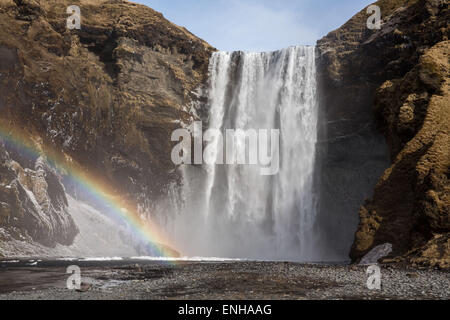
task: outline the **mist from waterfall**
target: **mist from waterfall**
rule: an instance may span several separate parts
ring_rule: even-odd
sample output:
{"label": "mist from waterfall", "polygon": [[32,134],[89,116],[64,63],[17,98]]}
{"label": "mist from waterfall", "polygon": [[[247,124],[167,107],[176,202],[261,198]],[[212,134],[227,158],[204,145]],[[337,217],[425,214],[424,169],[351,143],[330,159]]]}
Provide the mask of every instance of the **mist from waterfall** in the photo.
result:
{"label": "mist from waterfall", "polygon": [[[259,165],[185,165],[181,168],[183,176],[183,184],[176,210],[167,215],[164,224],[183,254],[191,256],[218,256],[232,258],[308,261],[319,259],[315,226],[316,202],[314,188],[315,147],[317,139],[317,116],[315,50],[314,46],[300,46],[269,53],[219,52],[212,55],[209,68],[208,111],[208,123],[203,124],[204,128],[220,129],[223,133],[227,129],[280,129],[280,168],[278,174],[271,176],[261,176]],[[219,155],[220,142],[216,139],[207,145],[213,157]],[[245,146],[239,146],[237,152],[245,152]]]}

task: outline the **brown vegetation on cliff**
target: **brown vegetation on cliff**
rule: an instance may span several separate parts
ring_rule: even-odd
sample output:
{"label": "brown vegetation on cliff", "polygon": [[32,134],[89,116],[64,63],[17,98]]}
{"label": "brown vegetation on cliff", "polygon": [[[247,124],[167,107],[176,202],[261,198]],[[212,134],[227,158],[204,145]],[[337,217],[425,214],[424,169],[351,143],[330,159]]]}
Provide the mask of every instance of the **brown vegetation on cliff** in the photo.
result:
{"label": "brown vegetation on cliff", "polygon": [[[45,154],[47,146],[53,151],[70,157],[89,172],[101,177],[116,189],[118,194],[136,203],[147,204],[165,192],[169,183],[178,180],[170,157],[172,144],[170,140],[171,132],[191,117],[190,108],[197,97],[197,91],[206,81],[209,58],[213,48],[184,29],[169,22],[159,13],[147,7],[120,0],[57,0],[0,0],[0,109],[2,122],[10,128],[20,128],[23,135],[40,142],[40,147]],[[81,9],[81,30],[68,30],[66,24],[68,15],[66,11],[69,5],[78,5]],[[35,160],[17,150],[8,150],[11,158],[24,168],[34,168]],[[0,189],[0,200],[3,195]]]}
{"label": "brown vegetation on cliff", "polygon": [[[330,110],[341,114],[366,113],[373,106],[377,128],[383,133],[390,149],[392,166],[386,170],[376,186],[374,196],[360,208],[360,221],[351,252],[351,259],[357,260],[374,247],[387,242],[393,244],[393,256],[404,256],[409,262],[450,267],[450,180],[450,171],[449,64],[450,44],[448,40],[450,33],[450,14],[447,1],[435,0],[396,1],[382,0],[375,3],[381,7],[383,23],[381,30],[369,30],[364,26],[368,16],[364,10],[352,18],[349,22],[320,41],[318,45],[321,52],[322,85],[332,89],[339,83],[348,85],[352,90],[345,90],[340,98],[342,109]],[[354,97],[350,97],[350,91],[356,93]]]}
{"label": "brown vegetation on cliff", "polygon": [[[413,250],[410,254],[416,263],[415,256],[430,257],[429,264],[444,267],[450,267],[450,178],[450,41],[442,41],[426,51],[421,57],[418,64],[401,79],[388,80],[378,89],[375,104],[375,112],[379,115],[382,128],[386,135],[393,158],[393,165],[386,171],[377,185],[373,199],[365,204],[360,212],[362,225],[356,236],[355,252],[362,251],[373,243],[390,242],[396,245],[397,254]],[[428,241],[442,244],[432,251]]]}

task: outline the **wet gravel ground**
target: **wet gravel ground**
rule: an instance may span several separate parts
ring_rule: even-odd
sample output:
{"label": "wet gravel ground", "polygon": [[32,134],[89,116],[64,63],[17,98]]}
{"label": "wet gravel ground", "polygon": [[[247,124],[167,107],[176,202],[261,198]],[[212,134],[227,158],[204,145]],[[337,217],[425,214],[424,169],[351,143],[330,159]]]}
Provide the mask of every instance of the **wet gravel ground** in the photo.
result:
{"label": "wet gravel ground", "polygon": [[[44,262],[40,261],[14,266],[0,263],[0,300],[19,299],[152,299],[186,299],[191,300],[214,299],[293,299],[298,300],[315,299],[450,299],[450,272],[440,270],[420,270],[388,265],[381,267],[381,279],[382,285],[380,290],[369,290],[366,285],[369,275],[366,274],[367,266],[322,265],[276,262],[179,262],[175,265],[158,262],[127,261],[117,262]],[[67,290],[66,285],[67,278],[66,269],[69,264],[79,265],[81,269],[82,285],[81,290]]]}

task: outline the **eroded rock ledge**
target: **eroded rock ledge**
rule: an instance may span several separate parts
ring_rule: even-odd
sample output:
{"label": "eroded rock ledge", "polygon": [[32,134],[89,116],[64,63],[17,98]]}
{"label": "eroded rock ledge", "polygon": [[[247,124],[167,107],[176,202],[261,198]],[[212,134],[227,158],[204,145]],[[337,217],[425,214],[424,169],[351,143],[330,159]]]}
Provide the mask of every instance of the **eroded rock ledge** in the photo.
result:
{"label": "eroded rock ledge", "polygon": [[[61,177],[47,164],[43,158],[38,158],[35,162],[34,170],[22,168],[20,164],[12,160],[4,145],[0,140],[0,242],[14,241],[36,242],[49,247],[53,247],[57,244],[70,245],[78,232],[77,228],[68,210],[68,204],[64,187],[61,181]],[[0,249],[0,257],[4,251]]]}

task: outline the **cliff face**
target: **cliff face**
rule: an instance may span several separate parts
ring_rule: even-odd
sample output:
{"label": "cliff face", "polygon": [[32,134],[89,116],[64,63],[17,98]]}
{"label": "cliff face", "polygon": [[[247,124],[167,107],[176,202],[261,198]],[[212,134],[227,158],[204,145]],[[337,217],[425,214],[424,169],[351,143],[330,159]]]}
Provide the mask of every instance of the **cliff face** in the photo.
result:
{"label": "cliff face", "polygon": [[[206,81],[209,58],[213,48],[184,29],[169,22],[159,13],[147,7],[119,0],[98,1],[84,0],[0,0],[0,107],[2,127],[20,129],[30,140],[39,141],[39,148],[44,152],[48,147],[80,164],[88,172],[94,172],[108,182],[122,195],[141,205],[164,194],[168,185],[178,179],[171,161],[171,132],[192,116],[190,108],[195,107],[198,91]],[[15,161],[17,167],[34,169],[36,160],[20,150],[9,150],[9,160],[4,160],[5,184],[19,177],[11,171],[11,161]],[[68,30],[66,24],[68,15],[66,11],[69,5],[78,5],[81,9],[81,30]],[[15,192],[25,200],[25,189],[31,190],[42,178],[32,170],[24,174],[32,185],[18,184]],[[24,227],[28,233],[45,234],[46,230],[36,223],[36,232]],[[0,189],[0,199],[11,196],[11,192]],[[74,235],[70,231],[65,239],[57,238],[63,243]],[[0,227],[11,222],[10,218],[1,220]],[[33,215],[34,208],[21,209]],[[21,206],[33,206],[27,199]],[[5,157],[3,148],[0,153]]]}
{"label": "cliff face", "polygon": [[[348,196],[364,197],[369,198],[359,210],[360,221],[349,256],[356,261],[375,246],[388,242],[393,244],[393,256],[406,258],[409,262],[448,267],[450,254],[449,223],[450,194],[449,183],[450,166],[449,119],[448,114],[450,107],[448,93],[450,44],[448,40],[450,15],[447,2],[436,0],[401,1],[381,0],[376,3],[381,9],[383,22],[381,30],[370,30],[365,27],[368,16],[364,9],[342,27],[318,42],[319,60],[319,78],[322,91],[325,95],[321,102],[321,111],[326,121],[322,126],[321,136],[327,139],[343,134],[344,142],[330,142],[326,140],[323,153],[332,161],[336,154],[353,162],[355,157],[352,150],[356,150],[356,157],[362,163],[378,154],[380,161],[367,165],[366,175],[359,173],[359,167],[348,167],[346,173],[360,183],[372,184],[376,175],[383,167],[384,150],[377,137],[377,131],[384,135],[389,149],[390,165],[376,185],[374,193],[362,188],[350,188],[348,194],[338,192],[333,194],[338,203]],[[329,161],[322,165],[324,181],[334,173]],[[357,150],[347,145],[355,145],[348,136],[357,136],[361,141]],[[326,195],[331,193],[326,183],[321,192]],[[335,179],[330,182],[340,184],[342,177]]]}
{"label": "cliff face", "polygon": [[[168,22],[162,15],[147,7],[122,1],[44,1],[24,0],[10,1],[2,0],[0,10],[1,20],[0,49],[2,68],[0,108],[5,115],[19,126],[29,123],[43,136],[44,141],[55,145],[91,170],[99,171],[122,191],[131,194],[141,193],[148,186],[153,186],[148,192],[156,195],[162,193],[171,168],[170,153],[170,132],[178,126],[177,121],[189,118],[188,108],[198,89],[205,80],[211,47],[185,30]],[[66,10],[69,5],[79,5],[81,9],[81,30],[67,30],[66,25]]]}

